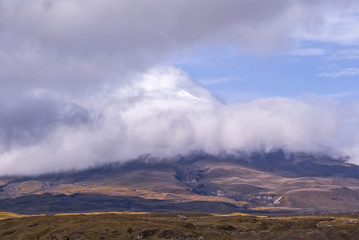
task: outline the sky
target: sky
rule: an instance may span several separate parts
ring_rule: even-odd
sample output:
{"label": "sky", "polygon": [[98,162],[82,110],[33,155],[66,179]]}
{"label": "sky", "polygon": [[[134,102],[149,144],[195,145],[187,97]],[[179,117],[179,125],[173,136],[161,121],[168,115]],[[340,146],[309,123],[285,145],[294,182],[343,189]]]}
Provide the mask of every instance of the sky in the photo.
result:
{"label": "sky", "polygon": [[303,48],[296,48],[269,56],[261,56],[238,52],[234,53],[212,53],[205,52],[198,55],[198,62],[182,62],[175,65],[183,69],[200,82],[205,87],[209,89],[214,93],[224,98],[227,102],[252,101],[258,98],[264,98],[280,96],[297,99],[301,99],[313,94],[325,98],[332,98],[341,103],[353,102],[359,100],[359,92],[358,85],[359,73],[358,62],[359,56],[354,55],[359,53],[358,49],[352,46],[344,46],[337,44],[318,44],[314,42],[307,42]]}
{"label": "sky", "polygon": [[170,158],[177,155],[185,155],[198,150],[213,154],[260,151],[269,151],[280,148],[289,151],[323,152],[337,156],[349,156],[349,162],[359,163],[359,5],[355,0],[150,0],[145,1],[137,0],[0,0],[0,174],[34,174],[81,169],[110,162],[124,162],[147,154],[159,158]]}

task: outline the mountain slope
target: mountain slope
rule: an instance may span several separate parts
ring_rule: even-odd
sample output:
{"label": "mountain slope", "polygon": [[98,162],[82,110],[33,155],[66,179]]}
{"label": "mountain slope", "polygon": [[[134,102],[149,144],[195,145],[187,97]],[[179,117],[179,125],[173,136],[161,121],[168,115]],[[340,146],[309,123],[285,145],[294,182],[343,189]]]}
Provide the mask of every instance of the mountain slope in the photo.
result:
{"label": "mountain slope", "polygon": [[296,212],[348,212],[359,211],[359,166],[347,163],[341,159],[337,159],[321,154],[310,154],[298,153],[286,154],[280,150],[275,152],[250,154],[215,156],[200,153],[163,161],[147,158],[140,159],[123,164],[116,163],[76,172],[68,172],[28,177],[4,177],[0,179],[0,211],[10,211],[22,213],[42,213],[92,211],[121,211],[125,210],[138,211],[156,211],[231,212],[285,213]]}

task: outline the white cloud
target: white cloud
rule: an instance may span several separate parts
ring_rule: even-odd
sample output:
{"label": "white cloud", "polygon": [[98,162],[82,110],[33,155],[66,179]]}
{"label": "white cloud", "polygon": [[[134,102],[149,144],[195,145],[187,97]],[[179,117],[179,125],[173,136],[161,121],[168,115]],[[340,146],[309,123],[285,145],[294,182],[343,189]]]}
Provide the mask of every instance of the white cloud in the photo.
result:
{"label": "white cloud", "polygon": [[36,173],[66,169],[87,167],[96,163],[130,159],[147,152],[157,156],[166,156],[201,149],[211,152],[226,150],[282,147],[292,150],[307,150],[318,148],[320,144],[338,146],[329,141],[336,130],[336,120],[330,107],[313,105],[282,98],[264,99],[245,104],[223,105],[205,89],[199,86],[180,70],[171,68],[158,68],[146,74],[147,70],[161,64],[179,52],[190,52],[193,48],[209,45],[223,46],[249,52],[269,52],[287,48],[295,37],[306,40],[330,41],[355,43],[358,36],[354,28],[357,18],[354,13],[357,1],[326,1],[322,0],[304,1],[275,0],[271,1],[253,0],[149,0],[145,1],[135,0],[0,0],[0,174],[15,173]]}
{"label": "white cloud", "polygon": [[[301,102],[284,98],[274,98],[262,99],[247,103],[224,104],[218,101],[205,89],[201,87],[182,71],[172,67],[162,67],[154,69],[120,88],[108,90],[83,101],[79,106],[90,113],[90,120],[71,125],[61,122],[51,129],[46,137],[35,143],[4,150],[0,155],[0,174],[36,173],[88,167],[100,163],[116,161],[126,161],[141,155],[149,153],[157,157],[170,157],[177,154],[185,154],[192,151],[201,150],[214,154],[222,152],[234,152],[238,150],[254,151],[281,148],[291,151],[316,151],[329,147],[353,153],[356,133],[349,139],[345,131],[358,131],[359,125],[354,125],[348,129],[346,124],[338,118],[338,110],[331,102]],[[345,120],[351,119],[358,122],[357,116],[351,115]]]}
{"label": "white cloud", "polygon": [[[335,25],[341,18],[333,18],[332,15],[352,17],[355,1],[324,1],[320,0],[310,1],[297,1],[275,0],[271,1],[251,0],[200,0],[196,1],[186,0],[165,1],[161,0],[149,0],[145,2],[137,0],[106,0],[102,1],[90,0],[86,1],[78,0],[0,0],[0,80],[2,87],[16,91],[20,88],[23,92],[32,89],[45,89],[55,91],[59,94],[78,94],[91,91],[96,91],[105,84],[113,84],[128,79],[126,75],[145,70],[163,61],[172,54],[185,51],[204,44],[231,45],[241,50],[254,52],[271,51],[288,47],[294,34],[299,31],[304,34],[317,34],[324,24],[328,29]],[[318,54],[318,50],[311,49],[311,54]]]}
{"label": "white cloud", "polygon": [[297,31],[296,37],[305,40],[309,40],[314,41],[335,43],[345,45],[359,45],[359,32],[357,27],[359,23],[359,3],[356,1],[322,1],[322,4],[326,2],[329,4],[325,4],[325,8],[320,7],[315,10],[323,12],[320,17],[315,17],[305,23],[303,28]]}

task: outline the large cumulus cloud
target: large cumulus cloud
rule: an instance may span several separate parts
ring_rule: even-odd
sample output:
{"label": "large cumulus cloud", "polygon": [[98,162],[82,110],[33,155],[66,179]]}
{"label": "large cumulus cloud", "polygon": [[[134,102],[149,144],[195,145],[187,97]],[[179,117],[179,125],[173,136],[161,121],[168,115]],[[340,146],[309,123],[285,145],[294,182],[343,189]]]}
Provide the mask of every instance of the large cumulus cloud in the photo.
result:
{"label": "large cumulus cloud", "polygon": [[49,122],[56,123],[51,129],[45,128],[48,134],[40,141],[30,144],[18,146],[1,153],[1,174],[15,174],[77,169],[108,162],[126,161],[148,153],[155,157],[166,158],[180,154],[186,154],[192,151],[201,150],[214,154],[226,152],[270,150],[274,148],[281,148],[291,151],[327,151],[329,147],[342,154],[347,154],[356,149],[356,139],[350,133],[358,130],[358,125],[347,128],[346,120],[355,120],[357,125],[359,119],[348,116],[341,118],[340,113],[350,113],[349,109],[339,108],[336,104],[315,99],[304,102],[283,98],[261,99],[248,103],[224,104],[179,69],[168,66],[155,68],[118,88],[104,90],[78,103],[85,114],[73,115],[68,122],[63,119]]}

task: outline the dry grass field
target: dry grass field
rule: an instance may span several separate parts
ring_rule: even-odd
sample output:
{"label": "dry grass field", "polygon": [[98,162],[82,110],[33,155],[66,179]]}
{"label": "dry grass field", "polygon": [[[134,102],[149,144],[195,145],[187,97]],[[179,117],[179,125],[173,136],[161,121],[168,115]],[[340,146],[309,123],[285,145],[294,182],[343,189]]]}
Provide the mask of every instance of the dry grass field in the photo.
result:
{"label": "dry grass field", "polygon": [[358,239],[359,233],[359,214],[315,215],[301,216],[275,217],[255,216],[243,214],[217,215],[188,213],[184,214],[188,219],[180,220],[177,213],[136,213],[127,212],[123,213],[66,214],[39,216],[24,216],[8,213],[0,213],[0,239],[65,239],[148,239],[171,239],[175,240],[188,239],[282,239]]}

